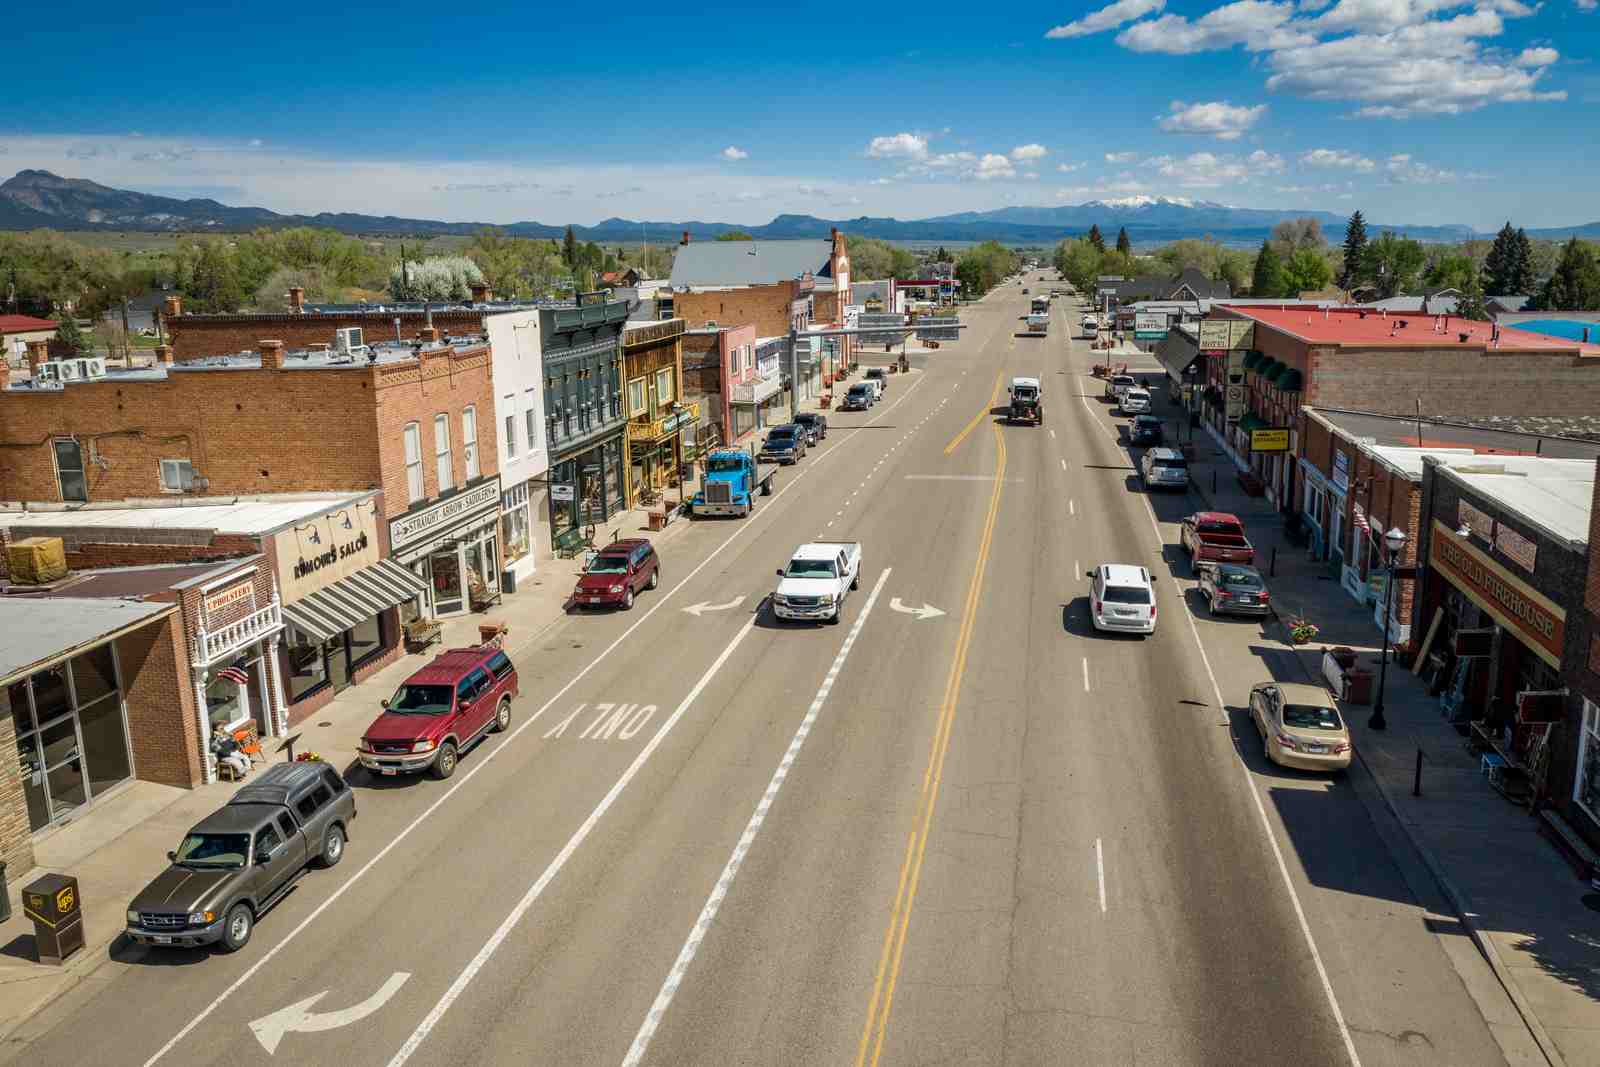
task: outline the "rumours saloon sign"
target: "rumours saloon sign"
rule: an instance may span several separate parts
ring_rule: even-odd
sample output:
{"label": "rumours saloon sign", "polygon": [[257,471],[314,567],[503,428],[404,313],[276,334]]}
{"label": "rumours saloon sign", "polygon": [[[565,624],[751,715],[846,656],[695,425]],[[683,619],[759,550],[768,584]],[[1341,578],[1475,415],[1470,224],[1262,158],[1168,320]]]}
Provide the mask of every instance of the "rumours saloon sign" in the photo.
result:
{"label": "rumours saloon sign", "polygon": [[306,595],[321,589],[377,561],[380,557],[375,502],[369,499],[352,502],[274,534],[274,552],[280,589],[285,603],[291,603]]}

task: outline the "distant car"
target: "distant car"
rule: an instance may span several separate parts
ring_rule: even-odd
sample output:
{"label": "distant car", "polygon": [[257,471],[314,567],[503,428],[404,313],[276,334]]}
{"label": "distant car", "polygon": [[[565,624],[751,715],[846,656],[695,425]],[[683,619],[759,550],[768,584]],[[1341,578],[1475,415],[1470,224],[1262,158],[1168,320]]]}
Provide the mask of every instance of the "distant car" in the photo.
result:
{"label": "distant car", "polygon": [[1182,453],[1170,448],[1156,447],[1146,452],[1140,462],[1140,477],[1145,489],[1165,488],[1186,489],[1189,483],[1189,475],[1187,463]]}
{"label": "distant car", "polygon": [[1162,442],[1164,434],[1163,424],[1159,418],[1145,413],[1135,417],[1128,427],[1129,443],[1136,445],[1158,445]]}
{"label": "distant car", "polygon": [[874,391],[871,386],[858,382],[850,387],[840,405],[840,411],[865,411],[873,404]]}
{"label": "distant car", "polygon": [[797,463],[805,455],[807,436],[806,430],[793,423],[773,427],[768,433],[760,449],[759,458],[787,465]]}
{"label": "distant car", "polygon": [[1118,398],[1118,409],[1121,414],[1128,415],[1147,413],[1151,410],[1152,402],[1151,396],[1148,390],[1140,387],[1129,387],[1124,389]]}
{"label": "distant car", "polygon": [[1153,589],[1154,577],[1145,567],[1126,564],[1103,564],[1089,572],[1091,621],[1097,630],[1151,634],[1156,629],[1157,608]]}
{"label": "distant car", "polygon": [[808,444],[814,445],[827,437],[827,420],[825,416],[814,412],[804,412],[796,415],[794,423],[806,429]]}
{"label": "distant car", "polygon": [[1138,387],[1138,380],[1131,375],[1125,374],[1114,374],[1107,379],[1103,393],[1104,397],[1115,402],[1119,400],[1121,395],[1126,389]]}
{"label": "distant car", "polygon": [[638,593],[644,590],[658,588],[660,575],[659,558],[650,541],[641,537],[611,542],[598,551],[578,580],[572,598],[574,607],[607,606],[630,610]]}
{"label": "distant car", "polygon": [[1297,769],[1339,771],[1351,764],[1352,747],[1349,732],[1332,697],[1322,686],[1293,683],[1263,683],[1252,688],[1250,698],[1251,717],[1263,739],[1266,755],[1273,762]]}
{"label": "distant car", "polygon": [[1209,564],[1202,567],[1197,588],[1207,603],[1211,615],[1235,614],[1265,617],[1271,612],[1270,594],[1263,578],[1254,567],[1235,564]]}
{"label": "distant car", "polygon": [[1026,295],[1029,294],[1029,288],[1025,287],[1022,290],[1022,294]]}
{"label": "distant car", "polygon": [[866,383],[876,388],[880,397],[886,392],[889,384],[886,371],[881,368],[873,368],[866,371],[864,377]]}

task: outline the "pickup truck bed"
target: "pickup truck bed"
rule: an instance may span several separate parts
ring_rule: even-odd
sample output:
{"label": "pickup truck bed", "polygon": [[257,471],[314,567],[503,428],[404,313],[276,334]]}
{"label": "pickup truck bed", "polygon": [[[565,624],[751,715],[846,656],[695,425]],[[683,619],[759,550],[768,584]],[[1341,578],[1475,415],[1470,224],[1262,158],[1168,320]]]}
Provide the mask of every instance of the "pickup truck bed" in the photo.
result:
{"label": "pickup truck bed", "polygon": [[1254,564],[1255,551],[1237,517],[1229,513],[1213,512],[1198,512],[1183,519],[1180,533],[1182,548],[1190,555],[1192,568],[1197,571],[1202,563],[1234,563],[1248,565]]}

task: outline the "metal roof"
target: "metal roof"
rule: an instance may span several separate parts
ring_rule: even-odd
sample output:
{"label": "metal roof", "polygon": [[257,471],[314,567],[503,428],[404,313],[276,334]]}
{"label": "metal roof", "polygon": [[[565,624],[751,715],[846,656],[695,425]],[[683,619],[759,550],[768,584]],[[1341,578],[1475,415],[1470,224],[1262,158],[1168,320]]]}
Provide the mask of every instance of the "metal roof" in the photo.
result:
{"label": "metal roof", "polygon": [[692,242],[676,249],[670,283],[674,289],[695,286],[711,287],[768,284],[796,279],[808,272],[817,277],[832,276],[829,272],[833,246],[831,240],[779,240],[775,241],[718,241]]}
{"label": "metal roof", "polygon": [[147,506],[84,506],[68,510],[0,509],[0,527],[20,530],[25,537],[29,527],[103,529],[152,528],[174,530],[199,529],[241,534],[262,534],[368,497],[370,493],[332,493],[275,498],[213,500],[181,505],[160,503]]}
{"label": "metal roof", "polygon": [[[1412,416],[1400,416],[1308,406],[1306,413],[1357,439],[1369,439],[1372,445],[1416,448],[1425,451],[1465,449],[1481,453],[1540,455],[1553,458],[1592,459],[1600,456],[1600,442],[1569,436],[1555,436],[1562,430],[1553,429],[1547,424],[1558,417],[1534,416],[1466,417],[1437,416],[1418,419]],[[1565,421],[1583,423],[1577,416]]]}
{"label": "metal roof", "polygon": [[1479,457],[1479,462],[1451,465],[1440,473],[1572,546],[1584,546],[1588,543],[1595,477],[1595,465],[1592,461],[1520,456]]}
{"label": "metal roof", "polygon": [[177,605],[117,599],[0,597],[0,632],[7,636],[0,644],[0,682],[11,679],[87,648],[96,646],[129,629],[176,611]]}

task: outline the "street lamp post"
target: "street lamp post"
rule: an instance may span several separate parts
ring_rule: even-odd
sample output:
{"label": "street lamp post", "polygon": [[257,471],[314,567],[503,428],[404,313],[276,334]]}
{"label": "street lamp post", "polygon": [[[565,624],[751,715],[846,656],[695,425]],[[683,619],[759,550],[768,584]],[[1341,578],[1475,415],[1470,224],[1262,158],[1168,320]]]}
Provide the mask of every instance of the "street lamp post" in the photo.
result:
{"label": "street lamp post", "polygon": [[1368,722],[1368,728],[1377,731],[1385,730],[1387,726],[1385,715],[1385,690],[1396,566],[1399,555],[1407,539],[1406,533],[1396,526],[1383,536],[1388,553],[1388,567],[1389,573],[1386,588],[1383,628],[1383,643],[1380,664],[1380,677],[1378,691],[1372,714]]}

